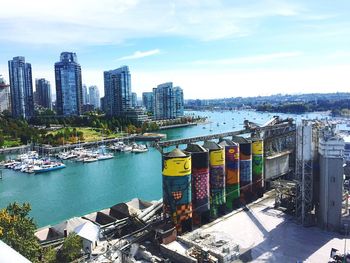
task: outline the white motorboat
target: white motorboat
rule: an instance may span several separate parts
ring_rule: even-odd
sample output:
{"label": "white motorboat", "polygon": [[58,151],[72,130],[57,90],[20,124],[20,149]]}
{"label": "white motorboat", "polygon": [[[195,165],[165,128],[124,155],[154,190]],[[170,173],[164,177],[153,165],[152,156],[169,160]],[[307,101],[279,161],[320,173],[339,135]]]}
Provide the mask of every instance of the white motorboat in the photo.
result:
{"label": "white motorboat", "polygon": [[135,153],[140,153],[147,152],[148,150],[148,149],[146,145],[142,145],[142,144],[139,145],[135,143],[132,145],[132,149],[131,151]]}
{"label": "white motorboat", "polygon": [[100,160],[105,160],[114,158],[114,155],[112,154],[99,154],[97,157],[97,158],[100,162]]}
{"label": "white motorboat", "polygon": [[84,164],[85,163],[89,163],[94,162],[99,160],[95,157],[87,157],[83,159]]}
{"label": "white motorboat", "polygon": [[35,166],[30,170],[35,173],[40,173],[47,172],[64,168],[66,167],[63,163],[55,162],[51,162],[53,163],[45,164],[44,164],[40,166]]}

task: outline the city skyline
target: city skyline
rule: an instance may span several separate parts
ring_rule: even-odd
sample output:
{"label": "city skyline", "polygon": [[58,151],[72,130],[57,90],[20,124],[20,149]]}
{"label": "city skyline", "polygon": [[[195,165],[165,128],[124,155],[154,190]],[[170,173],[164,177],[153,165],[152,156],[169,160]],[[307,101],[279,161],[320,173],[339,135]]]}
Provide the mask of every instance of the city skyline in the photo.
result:
{"label": "city skyline", "polygon": [[133,90],[138,96],[164,82],[174,81],[187,91],[185,99],[202,99],[226,97],[300,93],[347,91],[349,87],[350,54],[349,3],[341,1],[307,1],[251,1],[243,3],[234,1],[154,1],[150,3],[137,1],[100,1],[48,2],[39,0],[28,2],[18,0],[3,3],[0,12],[1,27],[0,32],[0,72],[9,83],[7,61],[16,56],[23,56],[32,63],[33,78],[45,78],[54,84],[54,72],[53,65],[62,51],[77,52],[82,69],[82,82],[88,86],[97,85],[103,97],[103,71],[107,68],[116,68],[127,64],[133,73]]}

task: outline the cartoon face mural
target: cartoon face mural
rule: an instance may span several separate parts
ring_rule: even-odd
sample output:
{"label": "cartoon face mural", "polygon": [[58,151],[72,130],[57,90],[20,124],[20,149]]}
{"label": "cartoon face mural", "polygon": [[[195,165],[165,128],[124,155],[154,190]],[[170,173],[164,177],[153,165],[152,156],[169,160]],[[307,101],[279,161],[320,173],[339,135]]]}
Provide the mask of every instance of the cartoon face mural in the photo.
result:
{"label": "cartoon face mural", "polygon": [[216,150],[210,151],[210,165],[213,166],[217,166],[224,165],[225,157],[225,153],[223,149],[219,149],[221,150]]}
{"label": "cartoon face mural", "polygon": [[165,176],[183,176],[190,175],[191,173],[191,157],[183,157],[179,158],[164,158],[163,161],[163,169],[162,174]]}

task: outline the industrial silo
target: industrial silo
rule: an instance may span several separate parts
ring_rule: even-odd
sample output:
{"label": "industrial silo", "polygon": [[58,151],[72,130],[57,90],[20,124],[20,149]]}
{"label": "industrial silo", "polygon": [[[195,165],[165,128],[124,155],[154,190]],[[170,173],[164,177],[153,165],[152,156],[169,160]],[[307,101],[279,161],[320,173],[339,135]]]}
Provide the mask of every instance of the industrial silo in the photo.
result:
{"label": "industrial silo", "polygon": [[227,139],[220,139],[219,145],[225,148],[225,167],[226,187],[225,185],[226,191],[226,208],[231,211],[236,205],[237,207],[239,203],[240,193],[240,188],[239,179],[240,175],[239,170],[239,161],[240,163],[239,154],[239,144],[235,143],[231,140]]}
{"label": "industrial silo", "polygon": [[192,226],[192,214],[191,191],[191,158],[190,154],[184,152],[177,148],[168,153],[163,154],[163,164],[162,168],[163,182],[163,203],[164,213],[170,216],[171,219],[177,229],[178,233],[191,230]]}
{"label": "industrial silo", "polygon": [[193,216],[192,218],[193,224],[198,226],[204,223],[208,222],[209,218],[210,202],[209,187],[209,151],[201,146],[197,144],[189,144],[185,150],[187,152],[191,153],[192,165],[192,172],[191,170],[192,178],[192,202]]}
{"label": "industrial silo", "polygon": [[252,191],[255,197],[262,197],[264,184],[263,179],[264,169],[263,171],[264,163],[264,158],[263,156],[264,152],[263,140],[259,139],[252,139],[252,187]]}
{"label": "industrial silo", "polygon": [[237,143],[239,143],[240,151],[240,191],[241,201],[244,202],[248,202],[251,200],[252,196],[252,146],[251,141],[248,140],[242,137],[234,137],[233,140]]}
{"label": "industrial silo", "polygon": [[226,201],[225,190],[225,153],[223,147],[214,142],[210,141],[205,141],[203,147],[209,149],[209,156],[210,192],[210,214],[212,218],[217,218],[219,210],[223,210]]}

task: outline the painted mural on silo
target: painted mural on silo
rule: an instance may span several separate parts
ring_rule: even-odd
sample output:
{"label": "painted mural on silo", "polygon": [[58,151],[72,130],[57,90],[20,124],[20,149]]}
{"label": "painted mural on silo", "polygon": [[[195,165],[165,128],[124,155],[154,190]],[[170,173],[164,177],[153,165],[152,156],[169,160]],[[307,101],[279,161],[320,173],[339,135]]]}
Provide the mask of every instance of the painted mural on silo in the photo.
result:
{"label": "painted mural on silo", "polygon": [[163,181],[163,204],[164,212],[170,216],[179,233],[186,231],[191,230],[192,207],[191,182],[191,156],[177,148],[169,153],[163,155],[163,165],[162,169]]}
{"label": "painted mural on silo", "polygon": [[240,175],[239,170],[239,144],[235,143],[231,140],[225,139],[221,139],[219,144],[225,148],[225,165],[226,187],[225,185],[226,191],[226,208],[230,210],[239,204],[238,200],[240,196],[240,187],[239,183],[240,179],[239,180]]}
{"label": "painted mural on silo", "polygon": [[209,151],[201,146],[197,144],[189,144],[185,150],[187,152],[191,153],[192,165],[192,172],[191,170],[192,178],[192,202],[193,216],[192,220],[194,225],[199,225],[206,220],[204,217],[208,217],[206,212],[209,212],[210,206],[209,183]]}
{"label": "painted mural on silo", "polygon": [[225,191],[225,154],[224,150],[221,146],[214,142],[210,141],[205,141],[203,147],[209,149],[209,158],[210,194],[210,209],[211,217],[216,218],[218,214],[220,207],[225,204],[226,200]]}
{"label": "painted mural on silo", "polygon": [[241,200],[245,202],[250,200],[252,193],[252,159],[252,146],[251,141],[248,140],[242,137],[234,137],[233,140],[238,143],[239,143],[240,153],[240,169],[239,167],[240,173],[240,192]]}
{"label": "painted mural on silo", "polygon": [[264,173],[263,169],[264,165],[264,149],[263,140],[259,139],[253,139],[252,146],[252,179],[253,183],[252,186],[252,190],[256,197],[261,197],[263,193],[263,189],[264,185],[263,179]]}

